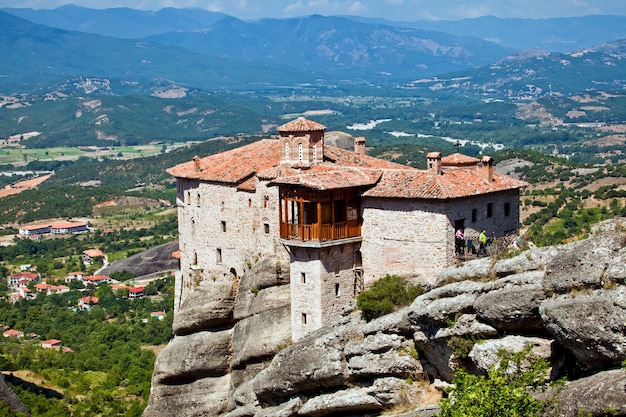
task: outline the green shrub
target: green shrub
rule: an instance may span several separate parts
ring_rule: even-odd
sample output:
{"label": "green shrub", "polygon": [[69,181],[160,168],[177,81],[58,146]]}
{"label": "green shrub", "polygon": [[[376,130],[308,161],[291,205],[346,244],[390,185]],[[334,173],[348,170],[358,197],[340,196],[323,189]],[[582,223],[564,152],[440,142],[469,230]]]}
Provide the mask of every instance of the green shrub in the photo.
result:
{"label": "green shrub", "polygon": [[532,390],[542,390],[547,388],[546,380],[548,371],[548,365],[546,361],[530,352],[530,346],[522,352],[513,353],[503,350],[499,352],[500,361],[498,365],[491,368],[486,376],[469,374],[463,368],[456,372],[449,398],[442,400],[441,405],[442,410],[438,417],[481,417],[485,416],[538,417],[544,415],[557,415],[558,409],[555,398],[558,390],[553,391],[547,400],[543,401],[534,398],[531,394]]}
{"label": "green shrub", "polygon": [[455,336],[450,338],[447,344],[450,349],[455,356],[459,358],[467,358],[473,347],[475,343],[474,340],[462,337]]}
{"label": "green shrub", "polygon": [[398,307],[410,304],[416,297],[424,292],[420,285],[414,286],[408,285],[403,278],[395,275],[388,275],[375,282],[371,288],[360,293],[357,298],[357,306],[362,312],[364,318],[368,321],[380,316],[391,313]]}

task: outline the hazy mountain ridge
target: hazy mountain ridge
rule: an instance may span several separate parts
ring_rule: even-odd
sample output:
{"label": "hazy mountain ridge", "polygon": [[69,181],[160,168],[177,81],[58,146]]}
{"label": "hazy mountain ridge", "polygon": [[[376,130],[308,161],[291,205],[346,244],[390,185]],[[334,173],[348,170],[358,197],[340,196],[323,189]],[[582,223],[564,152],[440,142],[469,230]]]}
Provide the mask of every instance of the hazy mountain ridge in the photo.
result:
{"label": "hazy mountain ridge", "polygon": [[500,18],[493,16],[485,16],[454,21],[446,20],[419,20],[412,22],[397,22],[380,19],[352,18],[364,22],[371,22],[443,32],[458,35],[471,36],[484,39],[510,48],[521,49],[542,49],[552,52],[570,52],[626,37],[626,16],[599,15],[541,19],[521,18]]}
{"label": "hazy mountain ridge", "polygon": [[67,5],[52,9],[12,8],[0,8],[0,10],[30,21],[36,23],[61,29],[102,35],[128,39],[138,39],[162,33],[184,30],[198,30],[209,26],[228,15],[197,8],[176,8],[170,7],[155,11],[140,10],[123,7],[100,9],[94,9],[72,5]]}
{"label": "hazy mountain ridge", "polygon": [[397,80],[419,74],[436,74],[488,64],[509,54],[512,50],[477,38],[456,36],[443,33],[375,24],[365,25],[343,17],[325,17],[313,15],[299,19],[263,19],[249,23],[230,17],[225,18],[203,31],[182,31],[149,37],[149,41],[178,46],[206,55],[213,55],[248,61],[265,62],[291,66],[316,73],[353,79],[359,77],[375,82],[381,76]]}
{"label": "hazy mountain ridge", "polygon": [[411,85],[422,87],[427,86],[431,89],[470,92],[486,95],[494,95],[511,98],[522,99],[537,98],[547,95],[564,96],[584,91],[619,90],[626,88],[626,40],[619,40],[571,53],[547,53],[540,51],[528,51],[523,54],[516,54],[494,64],[451,75],[447,78],[436,78],[428,80],[419,80]]}
{"label": "hazy mountain ridge", "polygon": [[[394,21],[385,19],[354,16],[342,16],[355,22],[368,25],[382,25],[440,32],[458,36],[469,36],[484,39],[505,47],[516,49],[526,49],[539,48],[554,52],[569,52],[626,37],[626,16],[591,15],[574,17],[541,19],[521,18],[500,18],[493,16],[486,16],[456,20],[434,20]],[[72,30],[131,39],[141,38],[170,32],[199,30],[209,27],[228,15],[196,8],[166,8],[156,11],[149,11],[124,8],[93,9],[72,5],[66,5],[55,9],[39,10],[28,8],[0,8],[2,10],[33,22],[68,30]],[[301,20],[303,17],[282,20]]]}
{"label": "hazy mountain ridge", "polygon": [[200,55],[179,47],[141,41],[116,38],[63,30],[36,24],[0,11],[0,54],[3,58],[0,62],[0,84],[7,93],[28,93],[41,90],[50,91],[67,80],[78,77],[98,77],[127,82],[155,83],[165,80],[170,84],[182,84],[210,90],[229,88],[245,88],[253,81],[257,83],[279,83],[283,80],[299,77],[305,80],[312,80],[313,76],[286,66],[274,66],[270,64],[255,64],[223,58],[218,59]]}

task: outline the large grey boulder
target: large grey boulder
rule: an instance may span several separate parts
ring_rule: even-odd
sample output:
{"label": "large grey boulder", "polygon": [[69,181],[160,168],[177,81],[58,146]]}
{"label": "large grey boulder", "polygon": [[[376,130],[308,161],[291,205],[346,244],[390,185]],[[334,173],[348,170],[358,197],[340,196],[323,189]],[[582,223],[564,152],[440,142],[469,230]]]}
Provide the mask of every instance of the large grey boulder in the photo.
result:
{"label": "large grey boulder", "polygon": [[543,323],[539,314],[539,306],[548,297],[543,290],[542,280],[543,276],[543,271],[531,271],[518,275],[524,275],[531,283],[517,285],[513,284],[504,286],[479,296],[474,303],[474,308],[479,319],[491,325],[501,332],[521,331],[528,332],[543,328]]}
{"label": "large grey boulder", "polygon": [[558,342],[568,350],[580,361],[591,369],[605,369],[619,365],[626,357],[626,288],[620,287],[616,290],[596,290],[589,294],[560,296],[546,301],[542,304],[539,310],[545,326]]}
{"label": "large grey boulder", "polygon": [[[528,337],[513,335],[497,339],[487,340],[474,345],[468,356],[472,361],[476,370],[485,374],[494,366],[498,366],[501,359],[499,352],[502,350],[513,353],[518,353],[524,351],[527,347],[531,347],[531,353],[536,356],[545,360],[549,363],[553,361],[553,355],[555,351],[559,349],[554,340],[547,339],[536,337]],[[555,361],[550,372],[551,379],[557,379],[560,375],[560,368],[563,364]]]}
{"label": "large grey boulder", "polygon": [[167,416],[186,417],[209,416],[218,416],[224,414],[227,410],[230,381],[230,377],[226,375],[221,377],[200,379],[183,384],[175,385],[168,385],[158,384],[152,386],[148,405],[144,411],[142,417],[162,417]]}
{"label": "large grey boulder", "polygon": [[235,299],[236,283],[226,280],[205,280],[196,285],[193,289],[174,316],[173,325],[173,332],[178,335],[183,335],[209,329],[213,327],[229,325],[233,325],[233,312]]}
{"label": "large grey boulder", "polygon": [[314,332],[278,353],[268,367],[260,372],[253,380],[254,391],[260,403],[274,404],[298,396],[308,399],[322,392],[329,394],[325,399],[311,403],[305,402],[300,413],[310,413],[309,409],[316,410],[324,404],[329,404],[328,412],[341,410],[343,401],[348,403],[359,397],[357,402],[368,409],[374,404],[376,409],[380,407],[379,401],[371,402],[369,398],[356,391],[343,392],[345,387],[357,383],[361,387],[372,386],[376,380],[383,376],[402,378],[426,378],[420,362],[414,355],[413,343],[404,336],[380,332],[366,336],[362,331],[364,323],[358,313],[346,318],[341,322]]}
{"label": "large grey boulder", "polygon": [[585,240],[571,243],[563,246],[562,250],[547,264],[544,279],[545,290],[562,294],[572,290],[587,288],[597,289],[604,286],[603,277],[605,271],[619,253],[626,240],[626,233],[603,233]]}
{"label": "large grey boulder", "polygon": [[559,251],[558,247],[551,246],[540,248],[533,247],[530,249],[525,251],[518,255],[508,259],[503,259],[496,262],[493,266],[493,274],[500,277],[532,271],[544,271],[546,266]]}
{"label": "large grey boulder", "polygon": [[451,283],[469,280],[482,280],[490,276],[493,264],[493,260],[490,258],[480,258],[443,269],[438,273],[435,286],[438,287]]}
{"label": "large grey boulder", "polygon": [[4,374],[0,373],[0,401],[4,403],[16,413],[23,413],[29,416],[31,415],[24,405],[21,401],[9,386],[6,382]]}
{"label": "large grey boulder", "polygon": [[[590,416],[594,417],[615,416],[626,416],[626,370],[610,370],[597,373],[588,377],[569,382],[564,387],[556,396],[560,417],[571,417]],[[537,397],[541,399],[546,399],[555,392],[551,391]]]}
{"label": "large grey boulder", "polygon": [[266,311],[277,309],[289,308],[291,302],[289,285],[282,285],[280,286],[270,287],[260,290],[245,290],[240,286],[236,299],[234,311],[234,318],[238,321]]}
{"label": "large grey boulder", "polygon": [[235,325],[233,331],[233,353],[232,368],[239,368],[242,364],[267,360],[274,356],[281,348],[291,344],[291,316],[290,305],[280,308],[275,308],[262,312],[239,321]]}
{"label": "large grey boulder", "polygon": [[153,381],[157,383],[172,384],[210,376],[221,376],[227,374],[229,369],[231,347],[229,330],[222,331],[204,331],[184,336],[176,336],[163,350],[156,359],[153,374]]}

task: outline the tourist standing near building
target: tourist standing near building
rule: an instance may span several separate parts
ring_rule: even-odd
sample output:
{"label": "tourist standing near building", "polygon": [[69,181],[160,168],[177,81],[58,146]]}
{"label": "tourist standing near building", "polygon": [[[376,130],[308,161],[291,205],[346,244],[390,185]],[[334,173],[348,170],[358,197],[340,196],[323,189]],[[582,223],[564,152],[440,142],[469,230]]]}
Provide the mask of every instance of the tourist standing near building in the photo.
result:
{"label": "tourist standing near building", "polygon": [[455,242],[456,250],[457,254],[464,254],[465,241],[464,238],[464,233],[463,229],[459,228],[456,232],[455,237]]}
{"label": "tourist standing near building", "polygon": [[481,233],[480,233],[478,238],[479,242],[479,249],[477,253],[477,257],[483,254],[483,256],[487,256],[486,245],[487,245],[487,241],[486,230],[482,229]]}

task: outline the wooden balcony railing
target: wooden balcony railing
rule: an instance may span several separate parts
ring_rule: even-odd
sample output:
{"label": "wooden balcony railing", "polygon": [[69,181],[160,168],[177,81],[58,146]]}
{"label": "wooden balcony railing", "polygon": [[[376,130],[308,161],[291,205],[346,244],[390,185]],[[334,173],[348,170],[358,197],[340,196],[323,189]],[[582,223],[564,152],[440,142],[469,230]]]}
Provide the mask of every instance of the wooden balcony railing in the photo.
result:
{"label": "wooden balcony railing", "polygon": [[331,224],[303,224],[281,223],[280,228],[280,237],[284,239],[306,241],[317,241],[317,242],[355,237],[361,236],[361,231],[359,222],[355,220],[354,221],[342,222]]}

